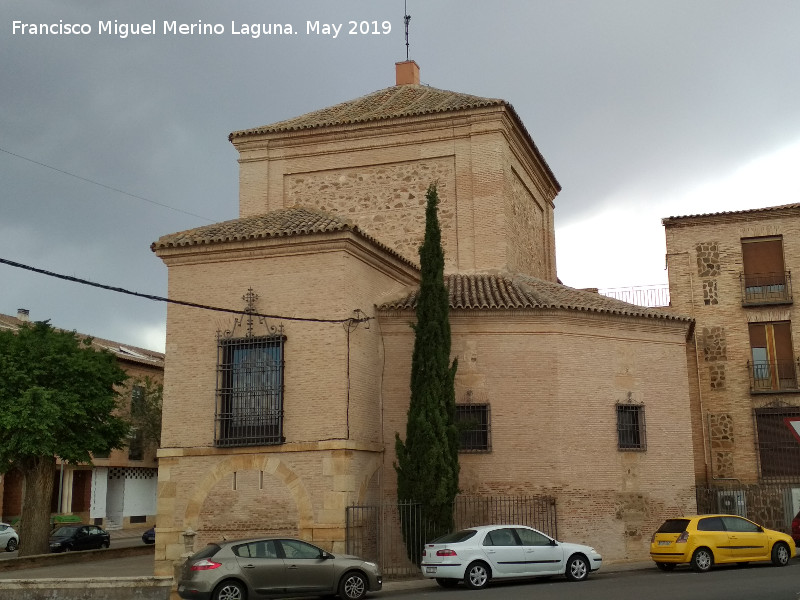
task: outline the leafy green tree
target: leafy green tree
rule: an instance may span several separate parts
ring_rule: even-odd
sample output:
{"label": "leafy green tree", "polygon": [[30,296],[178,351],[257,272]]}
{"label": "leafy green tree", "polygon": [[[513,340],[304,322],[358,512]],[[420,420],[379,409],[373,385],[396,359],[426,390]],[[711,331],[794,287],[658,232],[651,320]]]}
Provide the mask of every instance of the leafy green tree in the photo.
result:
{"label": "leafy green tree", "polygon": [[412,358],[410,396],[405,441],[396,433],[396,468],[398,483],[397,495],[400,504],[419,503],[419,511],[401,508],[401,517],[408,555],[418,565],[421,541],[412,533],[415,528],[423,527],[423,535],[433,538],[453,529],[453,503],[458,490],[459,465],[458,458],[458,430],[455,424],[455,399],[454,384],[457,362],[450,364],[451,334],[449,320],[449,295],[444,283],[444,254],[441,244],[441,232],[438,219],[438,196],[436,184],[430,184],[427,193],[425,238],[420,250],[421,281],[416,307],[415,339]]}
{"label": "leafy green tree", "polygon": [[17,332],[8,330],[0,331],[0,473],[17,467],[23,475],[24,485],[20,531],[20,556],[49,552],[50,513],[57,457],[70,464],[90,463],[92,453],[104,454],[115,448],[122,448],[130,427],[125,419],[117,415],[118,397],[115,387],[123,384],[127,377],[111,353],[93,351],[90,339],[81,338],[74,332],[55,330],[46,321],[23,325]]}

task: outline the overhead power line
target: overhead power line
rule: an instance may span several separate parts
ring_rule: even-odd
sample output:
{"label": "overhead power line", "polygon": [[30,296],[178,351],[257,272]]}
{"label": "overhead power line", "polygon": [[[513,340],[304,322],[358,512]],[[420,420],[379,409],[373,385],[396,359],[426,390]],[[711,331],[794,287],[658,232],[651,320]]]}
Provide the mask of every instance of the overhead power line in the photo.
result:
{"label": "overhead power line", "polygon": [[52,166],[21,155],[0,147],[0,151],[15,157],[69,176],[88,183],[140,200],[171,210],[199,218],[212,223],[215,221],[206,217],[146,198],[120,189]]}
{"label": "overhead power line", "polygon": [[[206,310],[273,319],[278,320],[343,324],[344,323],[358,323],[370,321],[372,317],[365,316],[357,318],[331,319],[304,317],[293,317],[260,313],[242,310],[211,306],[197,303],[179,300],[148,294],[133,291],[118,287],[98,283],[41,269],[6,259],[0,257],[0,263],[14,267],[60,279],[111,291],[157,301]],[[364,315],[362,311],[358,311],[357,315]]]}

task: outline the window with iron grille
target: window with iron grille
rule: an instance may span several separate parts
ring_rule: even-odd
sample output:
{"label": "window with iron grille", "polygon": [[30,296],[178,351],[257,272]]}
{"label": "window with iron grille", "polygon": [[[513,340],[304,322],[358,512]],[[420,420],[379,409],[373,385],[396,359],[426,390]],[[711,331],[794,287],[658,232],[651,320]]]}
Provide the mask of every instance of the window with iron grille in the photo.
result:
{"label": "window with iron grille", "polygon": [[646,444],[644,406],[633,404],[616,404],[616,410],[618,441],[618,449],[622,451],[646,451]]}
{"label": "window with iron grille", "polygon": [[754,409],[756,425],[758,453],[761,476],[767,478],[787,478],[795,482],[800,476],[800,421],[800,407],[766,407]]}
{"label": "window with iron grille", "polygon": [[459,452],[491,452],[490,421],[490,404],[456,404],[455,421],[459,431],[460,439]]}
{"label": "window with iron grille", "polygon": [[280,444],[284,442],[282,430],[283,420],[283,395],[284,335],[236,338],[219,338],[218,345],[217,398],[215,444],[219,446],[243,446]]}

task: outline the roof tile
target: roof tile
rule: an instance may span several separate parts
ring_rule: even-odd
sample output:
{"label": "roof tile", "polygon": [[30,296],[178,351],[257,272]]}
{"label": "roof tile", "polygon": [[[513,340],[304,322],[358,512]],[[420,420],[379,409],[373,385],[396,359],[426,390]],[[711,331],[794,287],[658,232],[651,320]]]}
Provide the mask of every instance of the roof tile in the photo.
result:
{"label": "roof tile", "polygon": [[[577,289],[521,274],[502,273],[498,274],[450,274],[444,278],[449,294],[450,309],[479,310],[540,309],[562,309],[606,313],[691,322],[691,318],[658,309],[642,307],[604,296],[594,292]],[[420,290],[416,289],[409,293],[380,305],[378,310],[414,310]]]}

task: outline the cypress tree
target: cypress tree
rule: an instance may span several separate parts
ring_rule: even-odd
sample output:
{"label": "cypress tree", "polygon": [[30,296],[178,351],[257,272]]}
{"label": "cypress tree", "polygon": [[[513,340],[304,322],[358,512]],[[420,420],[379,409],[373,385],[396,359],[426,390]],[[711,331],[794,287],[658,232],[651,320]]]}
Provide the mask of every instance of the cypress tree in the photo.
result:
{"label": "cypress tree", "polygon": [[[438,219],[438,196],[436,184],[431,184],[427,191],[425,239],[420,248],[421,281],[416,306],[415,340],[412,358],[409,409],[407,415],[406,436],[404,442],[396,433],[396,454],[397,492],[399,504],[418,503],[420,507],[414,511],[401,508],[401,521],[409,558],[419,565],[421,544],[453,529],[453,503],[458,490],[458,432],[455,422],[455,403],[454,380],[458,362],[450,363],[451,336],[449,320],[449,297],[444,282],[444,254],[441,244],[441,232]],[[428,539],[419,539],[420,534]]]}

